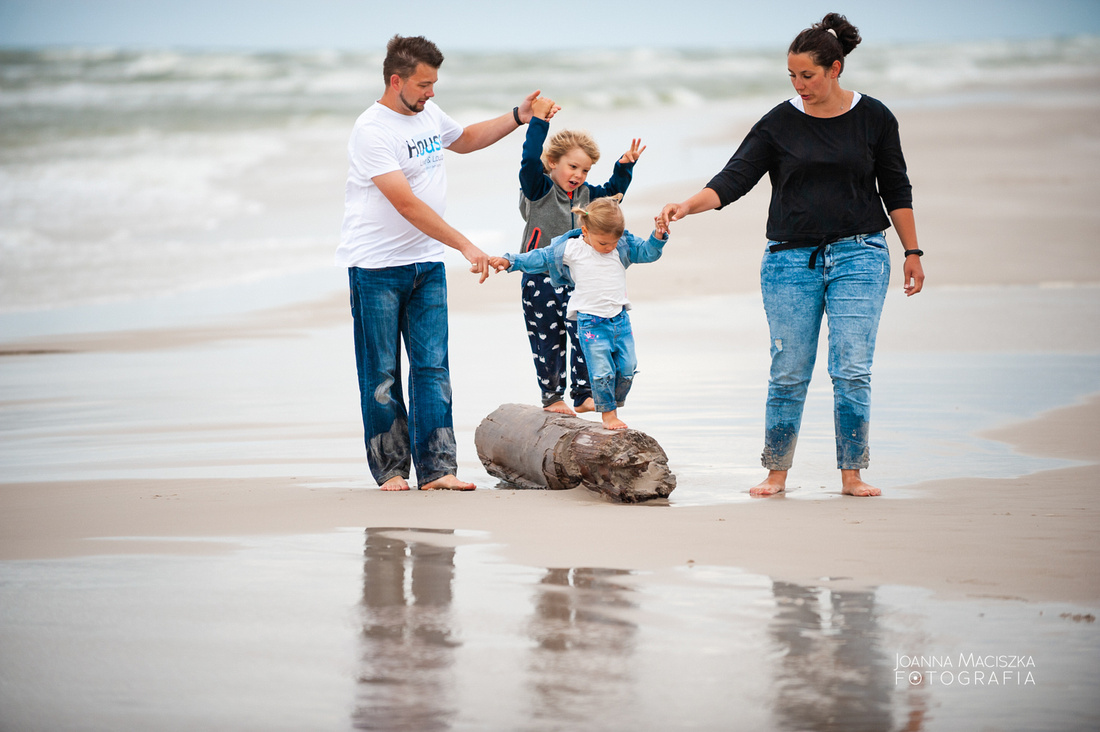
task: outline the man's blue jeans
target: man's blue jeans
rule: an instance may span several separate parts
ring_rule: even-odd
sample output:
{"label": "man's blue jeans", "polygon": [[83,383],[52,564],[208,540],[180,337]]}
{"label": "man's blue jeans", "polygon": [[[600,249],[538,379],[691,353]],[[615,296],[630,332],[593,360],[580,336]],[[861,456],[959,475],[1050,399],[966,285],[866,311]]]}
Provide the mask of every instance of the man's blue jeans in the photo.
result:
{"label": "man's blue jeans", "polygon": [[630,389],[637,365],[634,340],[628,314],[625,309],[613,318],[605,318],[583,313],[577,313],[577,325],[578,337],[588,369],[596,412],[612,411],[623,405]]}
{"label": "man's blue jeans", "polygon": [[[456,445],[453,429],[451,386],[448,359],[448,319],[445,269],[442,261],[376,269],[348,268],[365,444],[371,473],[379,485],[396,476],[410,478],[410,456],[420,486],[457,471]],[[403,339],[408,359],[409,407],[404,404],[399,347]]]}
{"label": "man's blue jeans", "polygon": [[771,363],[765,425],[765,443],[761,464],[770,470],[786,470],[791,467],[808,387],[815,362],[823,313],[828,318],[828,369],[833,383],[837,465],[841,469],[863,469],[869,464],[870,375],[878,326],[890,274],[889,254],[883,233],[844,238],[827,246],[812,270],[806,265],[813,249],[792,249],[765,253],[761,268],[761,286],[771,339]]}

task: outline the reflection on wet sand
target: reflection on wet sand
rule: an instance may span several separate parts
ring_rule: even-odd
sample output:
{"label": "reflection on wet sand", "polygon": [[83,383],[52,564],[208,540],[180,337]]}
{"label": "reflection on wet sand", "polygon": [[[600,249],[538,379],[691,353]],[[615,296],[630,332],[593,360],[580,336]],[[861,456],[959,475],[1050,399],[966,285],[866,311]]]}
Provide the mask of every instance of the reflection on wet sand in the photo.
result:
{"label": "reflection on wet sand", "polygon": [[[455,652],[461,645],[458,619],[452,606],[456,549],[436,544],[440,535],[453,535],[454,531],[386,527],[366,529],[363,577],[361,666],[352,723],[357,730],[449,730],[461,714]],[[518,660],[528,676],[521,706],[533,724],[591,723],[592,715],[626,703],[636,690],[630,663],[636,626],[622,615],[638,608],[628,588],[613,581],[631,573],[621,570],[590,568],[556,568],[546,570],[531,599],[533,611],[522,631],[532,640],[527,661]],[[423,534],[425,542],[409,538]]]}
{"label": "reflection on wet sand", "polygon": [[354,729],[395,731],[406,730],[447,730],[457,710],[454,696],[453,649],[459,644],[452,638],[454,623],[450,616],[455,548],[420,542],[409,542],[387,535],[399,532],[454,534],[451,530],[375,528],[366,530],[363,579],[363,650],[357,702],[353,717]]}
{"label": "reflection on wet sand", "polygon": [[782,655],[775,682],[774,712],[780,729],[805,731],[875,731],[892,729],[891,716],[892,669],[881,648],[874,593],[864,591],[836,592],[776,581],[772,588],[776,603],[776,615],[771,624],[771,633]]}
{"label": "reflection on wet sand", "polygon": [[531,715],[534,720],[555,720],[565,729],[572,724],[590,724],[594,710],[625,707],[636,690],[636,683],[630,670],[637,625],[622,616],[639,607],[630,590],[613,579],[631,574],[624,570],[589,568],[565,569],[548,569],[538,585],[535,600],[535,613],[528,625],[528,633],[536,643],[528,667],[532,686]]}
{"label": "reflection on wet sand", "polygon": [[[462,714],[455,654],[459,645],[459,621],[453,608],[456,548],[438,545],[440,536],[454,536],[453,530],[367,528],[364,548],[362,658],[353,724],[357,730],[450,730]],[[638,619],[645,603],[659,605],[661,601],[620,582],[630,571],[595,568],[551,568],[537,581],[531,601],[532,613],[521,630],[534,642],[527,652],[522,706],[532,728],[581,728],[607,716],[610,710],[631,710],[648,687],[632,670],[638,665]],[[771,583],[775,611],[768,628],[780,657],[775,672],[773,712],[778,730],[882,730],[891,728],[891,672],[881,647],[873,592],[831,592],[784,582]],[[765,660],[759,659],[760,673],[769,673]]]}
{"label": "reflection on wet sand", "polygon": [[[359,670],[350,717],[354,729],[402,732],[465,729],[553,730],[702,729],[815,731],[920,730],[931,723],[932,709],[940,726],[971,718],[1017,720],[1010,708],[1030,698],[1019,694],[995,696],[965,688],[910,687],[897,682],[893,659],[900,648],[933,648],[935,653],[952,653],[957,641],[943,643],[919,630],[923,615],[938,607],[899,590],[846,591],[768,580],[715,566],[646,577],[626,570],[598,568],[533,569],[497,561],[482,543],[464,542],[460,531],[399,528],[367,528],[363,560]],[[1073,682],[1053,682],[1053,675],[1043,681],[1067,696],[1062,706],[1072,709],[1082,704]],[[968,642],[987,643],[1000,629],[982,624]],[[1024,635],[1050,631],[1030,617],[1017,621]],[[1077,629],[1060,627],[1065,638],[1075,638],[1076,648],[1091,648]],[[1071,652],[1047,640],[1053,658]],[[901,610],[914,617],[898,622]]]}

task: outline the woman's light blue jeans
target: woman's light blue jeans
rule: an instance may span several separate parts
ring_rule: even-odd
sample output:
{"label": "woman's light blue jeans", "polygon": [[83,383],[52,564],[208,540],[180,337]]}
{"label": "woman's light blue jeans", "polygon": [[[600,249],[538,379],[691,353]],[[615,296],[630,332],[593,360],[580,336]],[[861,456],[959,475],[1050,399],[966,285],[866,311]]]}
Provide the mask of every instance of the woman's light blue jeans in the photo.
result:
{"label": "woman's light blue jeans", "polygon": [[[410,478],[410,455],[420,486],[457,471],[456,444],[453,429],[452,400],[448,358],[448,322],[446,276],[442,261],[376,269],[348,268],[365,442],[369,467],[379,485],[396,476]],[[399,348],[403,339],[408,360],[410,401],[407,410],[404,402]]]}
{"label": "woman's light blue jeans", "polygon": [[889,254],[883,233],[844,238],[828,245],[812,270],[807,265],[812,249],[792,249],[765,253],[761,267],[761,286],[771,339],[771,365],[766,412],[763,466],[770,470],[789,470],[793,461],[807,391],[815,363],[823,313],[828,319],[828,370],[833,383],[837,466],[841,469],[863,469],[869,464],[868,440],[871,396],[870,378],[877,331],[890,274]]}
{"label": "woman's light blue jeans", "polygon": [[577,332],[583,355],[588,368],[594,404],[597,412],[613,411],[622,406],[631,387],[637,364],[634,341],[628,312],[624,309],[613,318],[605,318],[583,313],[577,313]]}

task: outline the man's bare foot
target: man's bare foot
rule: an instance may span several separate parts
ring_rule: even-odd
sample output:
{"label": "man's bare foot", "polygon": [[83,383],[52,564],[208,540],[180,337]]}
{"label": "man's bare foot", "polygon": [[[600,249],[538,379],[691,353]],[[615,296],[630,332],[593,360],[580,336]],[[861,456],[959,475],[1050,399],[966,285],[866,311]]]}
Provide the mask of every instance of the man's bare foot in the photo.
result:
{"label": "man's bare foot", "polygon": [[445,490],[468,491],[476,489],[476,484],[460,481],[455,475],[445,475],[429,483],[420,486],[419,490],[425,491],[430,490]]}
{"label": "man's bare foot", "polygon": [[627,429],[627,425],[617,417],[617,410],[613,410],[611,411],[601,413],[602,426],[606,429],[616,430]]}
{"label": "man's bare foot", "polygon": [[842,494],[862,497],[881,496],[881,490],[864,482],[861,478],[860,470],[842,470]]}
{"label": "man's bare foot", "polygon": [[749,492],[751,496],[758,496],[765,497],[779,494],[785,492],[785,483],[787,476],[787,470],[770,470],[766,479],[756,486],[752,487]]}
{"label": "man's bare foot", "polygon": [[593,398],[589,397],[581,404],[576,407],[576,413],[582,413],[591,412],[595,411],[595,406]]}
{"label": "man's bare foot", "polygon": [[380,487],[382,491],[407,491],[411,489],[405,478],[401,476],[395,476],[385,482]]}
{"label": "man's bare foot", "polygon": [[570,416],[575,416],[575,412],[563,401],[558,401],[549,405],[548,405],[543,408],[545,411],[564,414]]}

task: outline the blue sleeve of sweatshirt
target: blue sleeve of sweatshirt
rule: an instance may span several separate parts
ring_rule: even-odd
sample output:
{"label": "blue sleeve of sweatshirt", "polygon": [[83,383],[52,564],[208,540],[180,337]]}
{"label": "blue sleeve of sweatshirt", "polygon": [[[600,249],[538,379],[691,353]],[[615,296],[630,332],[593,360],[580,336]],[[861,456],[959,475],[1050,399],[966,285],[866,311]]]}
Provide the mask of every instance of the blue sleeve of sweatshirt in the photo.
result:
{"label": "blue sleeve of sweatshirt", "polygon": [[549,122],[533,116],[529,123],[522,151],[520,172],[519,176],[522,192],[530,201],[539,200],[552,190],[553,183],[545,171],[541,157],[545,140],[549,130]]}
{"label": "blue sleeve of sweatshirt", "polygon": [[632,180],[632,171],[635,163],[630,163],[624,164],[616,161],[613,170],[612,176],[604,186],[590,186],[590,199],[612,196],[618,193],[625,194]]}

